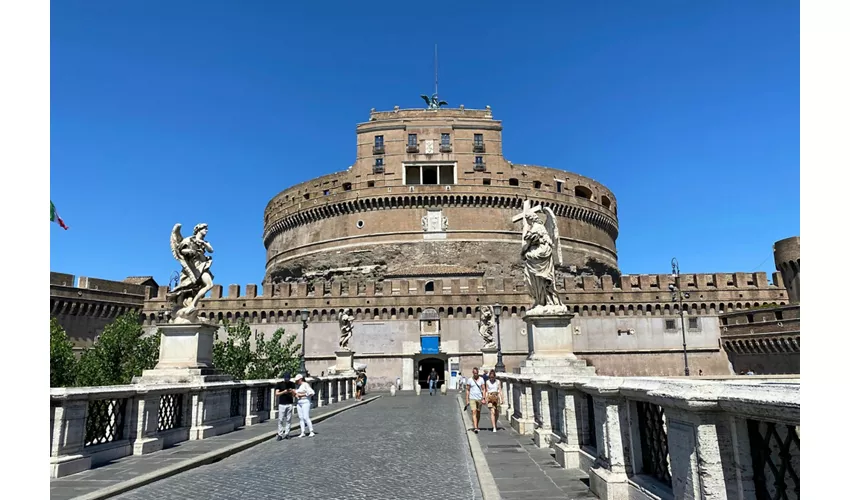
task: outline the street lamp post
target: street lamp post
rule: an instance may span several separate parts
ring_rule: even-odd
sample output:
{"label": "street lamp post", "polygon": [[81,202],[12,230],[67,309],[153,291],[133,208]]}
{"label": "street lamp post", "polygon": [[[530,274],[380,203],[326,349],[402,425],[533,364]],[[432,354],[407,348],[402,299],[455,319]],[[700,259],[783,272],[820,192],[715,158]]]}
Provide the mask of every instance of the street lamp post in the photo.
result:
{"label": "street lamp post", "polygon": [[671,300],[674,302],[678,301],[679,305],[679,313],[681,321],[683,346],[684,364],[685,377],[690,375],[687,355],[686,330],[684,315],[683,300],[689,298],[689,293],[681,291],[681,281],[679,267],[677,259],[673,258],[671,262],[672,266],[672,274],[676,284],[670,284],[669,288],[671,292]]}
{"label": "street lamp post", "polygon": [[307,327],[307,323],[309,319],[309,311],[306,309],[302,309],[300,313],[301,317],[302,325],[302,332],[301,355],[301,359],[300,363],[299,372],[306,377],[305,349],[305,336]]}
{"label": "street lamp post", "polygon": [[495,367],[495,371],[499,373],[505,372],[505,366],[503,362],[501,345],[500,330],[500,317],[502,310],[502,306],[497,303],[493,307],[494,316],[495,316],[497,335],[497,362]]}

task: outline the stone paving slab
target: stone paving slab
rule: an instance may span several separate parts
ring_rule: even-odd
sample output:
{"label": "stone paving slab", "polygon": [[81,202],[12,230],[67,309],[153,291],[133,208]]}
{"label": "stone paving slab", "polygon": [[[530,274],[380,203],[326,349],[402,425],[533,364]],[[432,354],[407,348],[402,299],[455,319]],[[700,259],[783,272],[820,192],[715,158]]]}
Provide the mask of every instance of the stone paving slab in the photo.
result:
{"label": "stone paving slab", "polygon": [[231,500],[236,499],[315,500],[418,500],[423,499],[458,500],[481,500],[482,496],[459,407],[454,397],[423,394],[387,396],[360,408],[345,412],[316,427],[317,437],[276,442],[268,440],[245,453],[235,454],[215,463],[191,470],[120,495],[116,500]]}
{"label": "stone paving slab", "polygon": [[501,498],[507,500],[532,498],[536,500],[561,499],[593,499],[597,497],[589,491],[588,476],[583,471],[575,469],[565,470],[554,460],[554,452],[548,449],[540,449],[535,445],[531,436],[524,436],[515,432],[503,417],[497,421],[497,432],[493,433],[488,410],[483,410],[481,414],[480,431],[476,436]]}
{"label": "stone paving slab", "polygon": [[[50,478],[51,500],[63,500],[80,497],[91,498],[107,498],[121,492],[112,491],[126,481],[137,481],[141,479],[155,479],[159,472],[164,476],[201,465],[215,459],[215,454],[232,454],[228,448],[253,446],[275,437],[277,430],[277,420],[270,420],[256,425],[243,427],[230,433],[201,440],[184,441],[161,451],[145,455],[124,457],[90,470],[61,478]],[[311,409],[311,420],[316,424],[340,411],[373,401],[382,396],[371,396],[359,402],[352,398],[343,402]],[[300,423],[297,412],[293,412],[292,425],[292,432],[297,433]],[[206,456],[210,456],[204,462],[198,461]],[[317,434],[321,431],[317,424],[316,428]]]}

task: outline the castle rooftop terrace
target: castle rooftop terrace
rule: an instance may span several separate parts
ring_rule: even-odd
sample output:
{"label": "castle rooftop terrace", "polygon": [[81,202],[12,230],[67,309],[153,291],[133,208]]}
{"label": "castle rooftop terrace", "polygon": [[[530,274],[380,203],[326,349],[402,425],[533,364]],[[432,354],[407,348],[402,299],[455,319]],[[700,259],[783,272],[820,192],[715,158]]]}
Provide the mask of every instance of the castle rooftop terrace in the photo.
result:
{"label": "castle rooftop terrace", "polygon": [[370,122],[390,120],[415,119],[451,118],[484,119],[492,120],[492,112],[488,105],[487,109],[481,110],[477,109],[455,108],[450,108],[428,109],[423,108],[401,109],[396,109],[389,111],[377,111],[373,109],[370,113]]}

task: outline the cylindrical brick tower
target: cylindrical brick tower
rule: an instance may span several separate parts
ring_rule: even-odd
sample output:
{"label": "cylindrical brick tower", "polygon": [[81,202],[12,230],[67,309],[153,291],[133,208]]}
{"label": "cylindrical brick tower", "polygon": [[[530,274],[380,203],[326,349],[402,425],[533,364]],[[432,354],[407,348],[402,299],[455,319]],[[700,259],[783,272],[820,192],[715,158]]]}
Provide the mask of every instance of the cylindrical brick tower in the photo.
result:
{"label": "cylindrical brick tower", "polygon": [[610,190],[592,179],[558,169],[511,163],[502,156],[502,123],[493,119],[491,110],[459,109],[413,109],[371,112],[369,121],[356,126],[356,162],[345,171],[319,177],[282,191],[270,201],[265,210],[264,244],[267,251],[266,282],[315,277],[338,279],[353,276],[370,279],[413,276],[469,276],[522,278],[520,257],[522,222],[512,222],[526,200],[551,208],[556,217],[561,242],[563,266],[559,271],[568,273],[573,265],[577,273],[618,274],[616,244],[618,228],[616,199]]}
{"label": "cylindrical brick tower", "polygon": [[780,272],[787,290],[788,296],[790,303],[795,304],[800,303],[800,237],[796,236],[777,241],[774,245],[774,254],[776,269]]}

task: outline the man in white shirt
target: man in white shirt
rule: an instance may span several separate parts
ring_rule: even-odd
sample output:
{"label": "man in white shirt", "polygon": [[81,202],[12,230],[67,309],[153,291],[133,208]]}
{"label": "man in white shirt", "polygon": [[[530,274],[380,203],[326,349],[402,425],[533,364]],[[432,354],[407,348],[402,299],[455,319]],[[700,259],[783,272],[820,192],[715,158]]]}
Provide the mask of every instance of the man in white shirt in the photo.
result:
{"label": "man in white shirt", "polygon": [[472,371],[473,376],[466,381],[466,402],[467,406],[471,406],[471,411],[473,423],[473,432],[479,433],[479,421],[481,408],[484,404],[485,391],[484,384],[484,378],[479,376],[479,371],[476,366]]}

